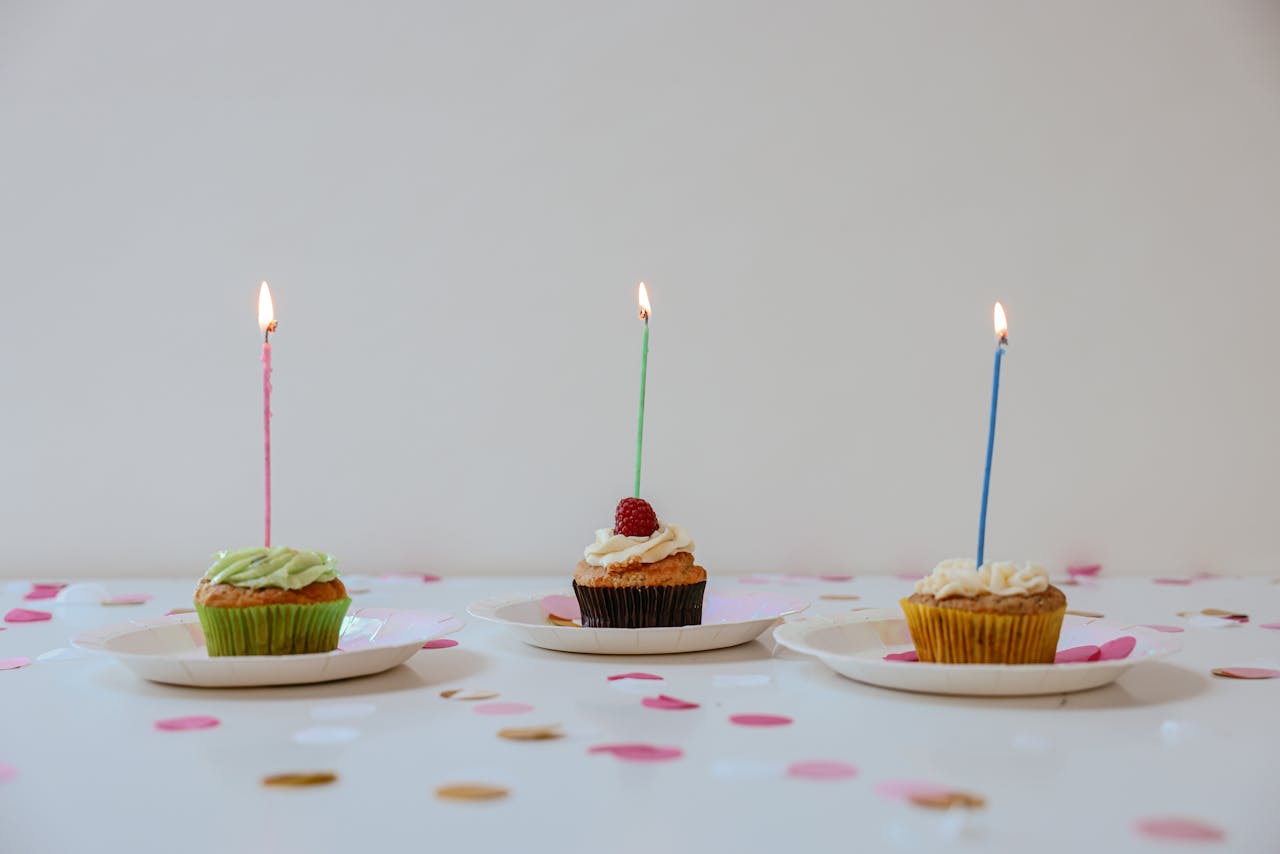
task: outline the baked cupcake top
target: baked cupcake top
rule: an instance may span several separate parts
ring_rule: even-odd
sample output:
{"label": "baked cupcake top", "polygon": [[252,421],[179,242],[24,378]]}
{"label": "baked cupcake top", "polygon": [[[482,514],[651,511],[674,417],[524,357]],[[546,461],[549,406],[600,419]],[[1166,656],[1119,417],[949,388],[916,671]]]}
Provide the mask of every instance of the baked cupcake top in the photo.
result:
{"label": "baked cupcake top", "polygon": [[1001,597],[1037,594],[1050,588],[1048,571],[1042,566],[1028,562],[1021,567],[1011,562],[998,562],[984,563],[979,569],[972,559],[954,559],[940,562],[930,575],[916,582],[914,590],[918,594],[927,594],[938,600],[959,597],[973,598],[990,594]]}
{"label": "baked cupcake top", "polygon": [[269,548],[262,547],[216,553],[215,561],[202,577],[211,584],[225,584],[245,588],[276,588],[288,590],[298,590],[316,582],[329,582],[337,578],[336,559],[325,553],[276,546]]}
{"label": "baked cupcake top", "polygon": [[597,530],[595,541],[584,549],[584,562],[595,567],[610,567],[615,565],[654,564],[676,554],[693,552],[694,543],[685,528],[660,521],[647,501],[636,498],[624,498],[619,502],[615,515],[614,528]]}

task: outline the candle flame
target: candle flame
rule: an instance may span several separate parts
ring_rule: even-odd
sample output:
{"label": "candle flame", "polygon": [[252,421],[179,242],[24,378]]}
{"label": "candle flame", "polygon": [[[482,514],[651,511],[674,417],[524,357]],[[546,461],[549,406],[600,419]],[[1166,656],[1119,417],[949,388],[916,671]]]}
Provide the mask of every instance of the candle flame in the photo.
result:
{"label": "candle flame", "polygon": [[277,324],[271,295],[267,281],[261,281],[258,303],[258,320],[260,329],[264,334],[274,331]]}
{"label": "candle flame", "polygon": [[1005,311],[1001,303],[997,301],[994,307],[994,329],[996,337],[1003,343],[1007,342],[1008,332],[1008,325]]}
{"label": "candle flame", "polygon": [[640,282],[638,288],[638,302],[640,307],[639,316],[641,319],[647,321],[652,311],[650,302],[646,286],[644,282]]}

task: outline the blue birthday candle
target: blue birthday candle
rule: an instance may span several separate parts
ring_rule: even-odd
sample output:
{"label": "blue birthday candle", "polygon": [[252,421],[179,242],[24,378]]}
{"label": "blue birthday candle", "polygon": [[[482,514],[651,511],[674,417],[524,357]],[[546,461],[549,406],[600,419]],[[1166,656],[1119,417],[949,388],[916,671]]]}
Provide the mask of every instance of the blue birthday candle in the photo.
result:
{"label": "blue birthday candle", "polygon": [[977,566],[981,567],[984,561],[985,547],[986,520],[997,413],[1001,366],[1003,357],[1008,345],[1007,321],[1003,306],[998,301],[994,308],[994,323],[997,345],[994,356],[993,378],[988,438],[985,461],[982,491],[977,554]]}

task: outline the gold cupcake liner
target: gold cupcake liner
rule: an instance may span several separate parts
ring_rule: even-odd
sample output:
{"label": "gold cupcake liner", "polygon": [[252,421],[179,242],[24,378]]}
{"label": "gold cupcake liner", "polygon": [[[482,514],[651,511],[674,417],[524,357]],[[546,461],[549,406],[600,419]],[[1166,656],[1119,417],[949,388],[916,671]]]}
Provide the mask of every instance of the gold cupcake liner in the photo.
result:
{"label": "gold cupcake liner", "polygon": [[920,661],[942,663],[1046,664],[1054,661],[1058,639],[1066,607],[1039,614],[1001,614],[944,608],[916,603],[904,598],[899,602],[905,614],[911,636]]}

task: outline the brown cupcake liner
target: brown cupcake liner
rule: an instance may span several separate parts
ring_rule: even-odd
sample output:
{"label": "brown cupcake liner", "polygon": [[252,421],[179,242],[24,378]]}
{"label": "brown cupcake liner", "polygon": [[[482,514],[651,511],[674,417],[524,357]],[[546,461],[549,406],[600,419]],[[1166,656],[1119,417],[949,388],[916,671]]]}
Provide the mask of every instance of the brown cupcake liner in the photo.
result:
{"label": "brown cupcake liner", "polygon": [[900,603],[906,617],[910,633],[920,661],[942,663],[1053,664],[1065,607],[1041,614],[1003,614],[957,610],[921,604],[904,598]]}
{"label": "brown cupcake liner", "polygon": [[581,610],[582,627],[619,628],[680,627],[701,624],[703,600],[706,582],[701,581],[693,584],[662,586],[623,587],[602,587],[580,586],[575,582],[573,588]]}

